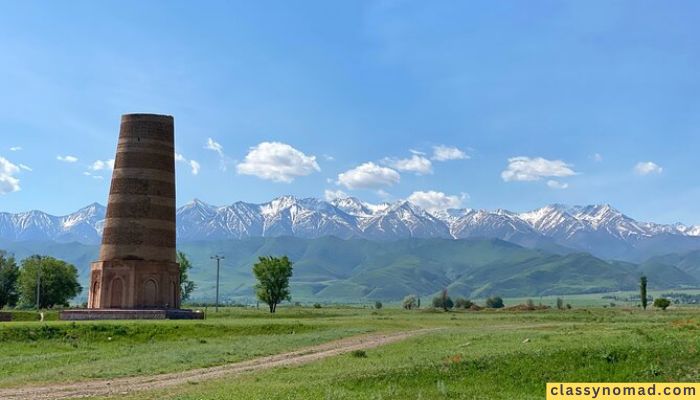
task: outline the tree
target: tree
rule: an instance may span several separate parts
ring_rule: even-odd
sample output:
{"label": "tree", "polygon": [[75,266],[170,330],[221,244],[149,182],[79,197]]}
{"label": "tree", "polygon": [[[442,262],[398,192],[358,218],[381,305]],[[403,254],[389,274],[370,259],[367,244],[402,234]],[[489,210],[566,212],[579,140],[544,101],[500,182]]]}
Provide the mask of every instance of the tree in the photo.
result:
{"label": "tree", "polygon": [[192,267],[192,265],[188,258],[186,254],[182,252],[178,252],[177,256],[179,265],[180,275],[180,290],[181,302],[189,299],[191,294],[196,287],[195,283],[189,279],[188,272]]}
{"label": "tree", "polygon": [[502,298],[498,296],[493,296],[495,297],[489,297],[486,301],[486,306],[489,308],[494,308],[496,309],[505,307]]}
{"label": "tree", "polygon": [[408,295],[403,299],[402,304],[403,308],[407,310],[411,310],[414,309],[418,307],[418,299],[416,295]]}
{"label": "tree", "polygon": [[671,301],[669,299],[663,298],[656,298],[654,301],[653,306],[665,310],[671,305]]}
{"label": "tree", "polygon": [[61,260],[46,256],[34,255],[23,260],[21,264],[21,268],[19,280],[19,286],[22,303],[29,305],[36,304],[37,281],[39,280],[40,284],[40,299],[39,306],[42,308],[49,308],[57,305],[68,306],[68,301],[73,298],[81,292],[82,288],[78,281],[78,272],[76,267]]}
{"label": "tree", "polygon": [[640,279],[640,297],[642,306],[646,311],[647,305],[647,277],[643,275]]}
{"label": "tree", "polygon": [[456,298],[454,306],[459,309],[466,309],[470,308],[473,304],[473,302],[469,300],[462,297],[457,297],[459,298]]}
{"label": "tree", "polygon": [[375,309],[380,310],[378,309],[382,309],[383,305],[381,301],[376,301],[375,304]]}
{"label": "tree", "polygon": [[558,297],[556,300],[556,303],[557,309],[562,310],[564,309],[564,303],[562,298]]}
{"label": "tree", "polygon": [[19,297],[18,292],[17,283],[19,275],[19,270],[16,264],[14,257],[1,250],[0,252],[0,309],[6,306],[15,306]]}
{"label": "tree", "polygon": [[259,261],[253,267],[253,272],[258,281],[255,287],[257,296],[259,300],[268,304],[271,313],[275,313],[277,305],[284,300],[291,300],[291,294],[289,288],[289,279],[291,278],[293,270],[292,263],[286,255],[280,258],[269,256],[267,257],[259,257]]}
{"label": "tree", "polygon": [[433,308],[442,308],[445,312],[454,307],[454,303],[452,299],[448,295],[447,289],[443,289],[440,296],[433,298]]}

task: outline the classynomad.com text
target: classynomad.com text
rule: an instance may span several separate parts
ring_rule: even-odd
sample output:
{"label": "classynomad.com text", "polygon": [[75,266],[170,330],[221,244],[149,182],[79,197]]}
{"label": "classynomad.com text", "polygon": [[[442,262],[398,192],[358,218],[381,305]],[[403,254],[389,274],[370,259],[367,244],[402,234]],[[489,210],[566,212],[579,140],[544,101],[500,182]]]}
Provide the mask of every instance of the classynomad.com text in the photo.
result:
{"label": "classynomad.com text", "polygon": [[547,392],[546,396],[547,400],[661,400],[700,400],[700,383],[547,383],[546,388]]}

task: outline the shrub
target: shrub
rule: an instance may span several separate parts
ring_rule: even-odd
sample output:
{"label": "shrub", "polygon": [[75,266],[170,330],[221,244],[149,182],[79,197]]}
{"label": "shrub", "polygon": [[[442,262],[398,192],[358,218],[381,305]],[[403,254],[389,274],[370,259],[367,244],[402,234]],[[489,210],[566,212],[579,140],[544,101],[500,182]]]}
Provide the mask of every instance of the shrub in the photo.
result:
{"label": "shrub", "polygon": [[504,304],[502,298],[498,296],[493,296],[495,297],[489,297],[486,301],[486,306],[489,308],[499,309],[504,307]]}
{"label": "shrub", "polygon": [[466,309],[470,308],[473,304],[471,301],[462,297],[458,297],[455,301],[454,304],[455,308],[462,309]]}
{"label": "shrub", "polygon": [[528,299],[526,302],[527,307],[533,309],[534,309],[535,305],[534,306],[534,301],[532,299]]}
{"label": "shrub", "polygon": [[322,307],[323,306],[319,303],[316,303],[312,306],[316,309],[321,309]]}
{"label": "shrub", "polygon": [[669,300],[665,298],[657,298],[656,300],[655,298],[653,305],[655,307],[663,309],[661,310],[666,310],[671,304],[670,300]]}
{"label": "shrub", "polygon": [[418,298],[416,295],[407,295],[403,300],[402,304],[403,308],[407,310],[411,310],[419,307]]}
{"label": "shrub", "polygon": [[367,358],[367,354],[365,350],[354,350],[350,353],[352,357],[359,358]]}
{"label": "shrub", "polygon": [[378,301],[376,301],[374,307],[379,310],[380,308],[381,310],[383,306],[382,302]]}

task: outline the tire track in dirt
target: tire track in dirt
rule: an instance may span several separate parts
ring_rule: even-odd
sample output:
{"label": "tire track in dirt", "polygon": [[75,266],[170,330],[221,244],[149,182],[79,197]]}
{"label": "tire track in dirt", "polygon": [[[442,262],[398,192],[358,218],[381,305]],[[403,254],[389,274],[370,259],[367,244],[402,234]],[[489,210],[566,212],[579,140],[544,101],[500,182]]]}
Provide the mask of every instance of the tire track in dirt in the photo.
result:
{"label": "tire track in dirt", "polygon": [[141,391],[166,388],[192,382],[198,382],[225,377],[237,376],[244,373],[269,369],[284,366],[295,366],[358,350],[370,349],[404,340],[419,335],[433,332],[439,329],[422,329],[393,333],[364,335],[342,339],[299,350],[215,367],[196,369],[186,371],[156,375],[85,381],[70,383],[0,389],[0,399],[7,400],[33,399],[40,400],[51,400],[81,398],[97,396],[117,396]]}

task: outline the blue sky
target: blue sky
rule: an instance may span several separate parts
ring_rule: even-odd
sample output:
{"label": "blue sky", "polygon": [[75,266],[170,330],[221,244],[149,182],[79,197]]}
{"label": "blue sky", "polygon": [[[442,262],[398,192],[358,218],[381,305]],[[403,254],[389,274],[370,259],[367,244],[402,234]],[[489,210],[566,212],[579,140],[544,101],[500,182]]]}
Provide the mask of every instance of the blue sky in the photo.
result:
{"label": "blue sky", "polygon": [[525,210],[551,203],[581,204],[610,203],[634,218],[664,222],[700,223],[700,191],[697,168],[700,139],[700,24],[700,2],[605,1],[406,1],[190,2],[166,1],[5,2],[0,19],[0,210],[13,212],[37,209],[62,215],[95,201],[105,204],[121,114],[132,112],[166,113],[175,116],[178,163],[178,200],[181,205],[195,197],[220,206],[238,201],[262,202],[283,194],[322,197],[347,193],[372,202],[410,198],[433,207],[462,206],[475,208]]}

